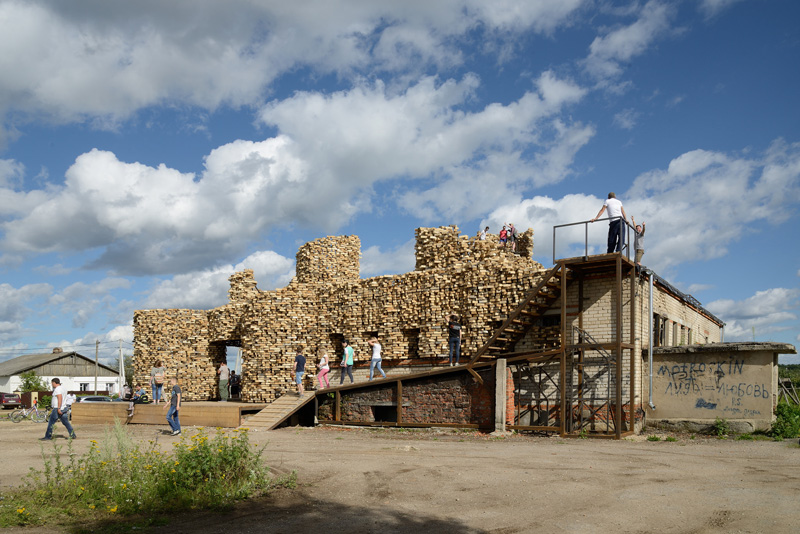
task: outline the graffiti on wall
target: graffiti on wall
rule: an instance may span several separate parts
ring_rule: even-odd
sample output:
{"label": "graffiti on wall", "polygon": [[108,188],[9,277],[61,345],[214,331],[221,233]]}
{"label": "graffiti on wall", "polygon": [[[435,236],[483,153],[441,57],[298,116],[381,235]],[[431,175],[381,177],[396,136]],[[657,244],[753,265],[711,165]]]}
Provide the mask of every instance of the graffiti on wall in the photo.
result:
{"label": "graffiti on wall", "polygon": [[761,411],[752,403],[765,399],[771,399],[770,383],[761,381],[761,375],[745,372],[745,360],[732,357],[709,361],[675,362],[660,364],[657,375],[663,379],[663,395],[670,397],[688,397],[695,408],[723,412],[733,415],[746,417],[760,415]]}

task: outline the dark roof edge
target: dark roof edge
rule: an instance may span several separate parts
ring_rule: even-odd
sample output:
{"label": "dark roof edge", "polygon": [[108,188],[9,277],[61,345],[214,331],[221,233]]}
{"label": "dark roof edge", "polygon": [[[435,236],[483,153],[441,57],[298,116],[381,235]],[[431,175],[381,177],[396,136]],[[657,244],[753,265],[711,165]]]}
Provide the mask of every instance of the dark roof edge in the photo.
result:
{"label": "dark roof edge", "polygon": [[699,311],[699,312],[718,324],[719,326],[724,327],[725,323],[720,319],[703,307],[699,301],[691,295],[683,293],[653,271],[649,271],[654,278],[654,283],[655,283],[661,286],[676,297]]}
{"label": "dark roof edge", "polygon": [[[770,342],[725,342],[721,343],[712,343],[700,345],[685,345],[665,347],[653,347],[654,354],[691,353],[716,352],[755,352],[764,351],[782,354],[797,354],[796,349],[794,345],[788,343]],[[643,352],[648,351],[644,347]]]}

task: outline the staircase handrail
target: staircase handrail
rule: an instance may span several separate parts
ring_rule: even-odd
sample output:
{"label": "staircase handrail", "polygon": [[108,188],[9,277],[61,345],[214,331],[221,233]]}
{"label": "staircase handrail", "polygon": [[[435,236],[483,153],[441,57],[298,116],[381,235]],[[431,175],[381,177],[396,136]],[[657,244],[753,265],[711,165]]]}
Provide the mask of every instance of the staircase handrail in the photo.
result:
{"label": "staircase handrail", "polygon": [[607,220],[610,221],[622,219],[628,230],[623,232],[624,236],[623,237],[624,243],[619,252],[621,254],[625,251],[626,258],[631,259],[630,250],[630,242],[631,230],[635,230],[631,224],[620,216],[610,217],[600,219],[582,221],[553,226],[553,263],[556,263],[556,229],[580,225],[584,225],[584,250],[584,259],[588,259],[588,225],[594,222]]}

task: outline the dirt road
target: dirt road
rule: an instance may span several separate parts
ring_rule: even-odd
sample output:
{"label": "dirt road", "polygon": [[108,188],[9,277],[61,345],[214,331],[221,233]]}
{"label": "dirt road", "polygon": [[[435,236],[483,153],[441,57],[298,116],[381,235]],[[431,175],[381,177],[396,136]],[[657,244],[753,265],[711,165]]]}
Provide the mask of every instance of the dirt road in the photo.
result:
{"label": "dirt road", "polygon": [[[681,436],[677,442],[651,442],[642,437],[620,442],[601,440],[565,440],[555,437],[514,436],[498,438],[472,433],[321,428],[290,428],[267,432],[252,432],[251,441],[268,444],[265,457],[277,473],[298,471],[298,489],[279,491],[267,498],[242,504],[235,511],[222,514],[188,514],[176,518],[163,528],[164,533],[247,532],[405,533],[486,532],[507,534],[520,532],[713,533],[749,532],[796,533],[800,528],[800,449],[795,441],[740,441]],[[29,467],[42,465],[38,439],[45,430],[41,424],[0,422],[0,486],[16,485]],[[82,425],[75,445],[79,452],[88,448],[88,439],[102,439],[104,427]],[[129,426],[143,440],[153,439],[155,427]],[[166,445],[177,438],[161,435],[158,442]]]}

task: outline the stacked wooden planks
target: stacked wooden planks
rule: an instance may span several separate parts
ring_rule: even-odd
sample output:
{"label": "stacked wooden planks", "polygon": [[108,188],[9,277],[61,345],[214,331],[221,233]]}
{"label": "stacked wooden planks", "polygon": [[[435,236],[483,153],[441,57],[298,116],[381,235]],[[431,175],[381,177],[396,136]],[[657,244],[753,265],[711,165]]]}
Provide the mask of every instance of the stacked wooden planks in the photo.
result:
{"label": "stacked wooden planks", "polygon": [[[242,400],[249,402],[270,402],[296,388],[290,375],[299,346],[307,358],[306,387],[313,386],[316,360],[323,351],[331,358],[331,379],[338,381],[338,365],[346,338],[355,350],[356,366],[368,366],[372,351],[367,342],[372,336],[378,336],[386,362],[411,360],[423,365],[446,362],[448,347],[447,318],[452,312],[460,316],[464,327],[463,356],[475,352],[540,279],[545,269],[531,259],[533,229],[519,234],[517,255],[491,235],[484,241],[461,235],[457,226],[416,229],[416,270],[407,274],[360,279],[360,240],[355,236],[330,236],[302,245],[297,254],[296,277],[284,288],[271,291],[259,291],[251,269],[230,276],[229,304],[210,310],[141,310],[134,314],[134,361],[137,381],[147,380],[154,361],[160,358],[172,374],[179,376],[186,400],[216,399],[218,394],[216,369],[225,357],[225,344],[242,346]],[[540,342],[551,343],[549,334]]]}

